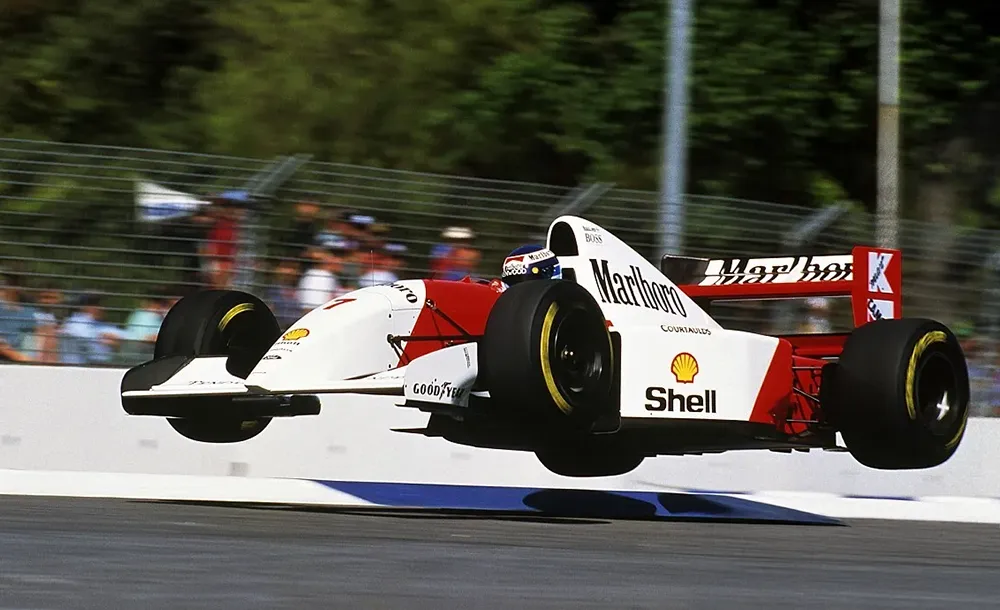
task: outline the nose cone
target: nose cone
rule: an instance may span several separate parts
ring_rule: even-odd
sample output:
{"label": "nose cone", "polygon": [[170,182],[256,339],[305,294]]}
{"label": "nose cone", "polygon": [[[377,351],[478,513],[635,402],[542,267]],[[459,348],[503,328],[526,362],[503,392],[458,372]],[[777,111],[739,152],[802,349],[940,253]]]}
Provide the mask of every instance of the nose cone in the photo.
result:
{"label": "nose cone", "polygon": [[393,329],[393,310],[388,297],[375,291],[360,290],[337,299],[307,314],[279,338],[247,378],[248,384],[266,388],[319,387],[323,382],[353,378],[387,370],[397,364],[398,356],[387,340]]}

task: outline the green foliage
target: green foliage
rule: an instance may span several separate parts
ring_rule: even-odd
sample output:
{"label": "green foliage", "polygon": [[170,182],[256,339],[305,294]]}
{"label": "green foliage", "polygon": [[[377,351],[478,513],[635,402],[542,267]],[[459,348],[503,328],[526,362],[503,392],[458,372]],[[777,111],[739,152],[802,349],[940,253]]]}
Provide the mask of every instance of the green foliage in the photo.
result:
{"label": "green foliage", "polygon": [[[642,190],[657,187],[668,17],[664,0],[551,0],[241,0],[96,0],[49,3],[0,0],[0,37],[4,42],[4,61],[0,63],[0,136],[204,151],[263,159],[306,152],[318,160],[569,185],[596,179]],[[696,3],[689,136],[689,192],[815,206],[843,199],[872,207],[875,197],[875,132],[877,112],[878,4],[869,0],[714,0]],[[927,178],[961,180],[965,220],[989,226],[998,222],[995,173],[1000,152],[995,100],[1000,92],[999,32],[987,3],[959,0],[946,5],[925,0],[904,0],[902,115],[905,177],[911,188]],[[45,166],[22,163],[29,153],[5,150],[1,155],[9,170],[0,186],[6,231],[50,230],[63,242],[90,247],[94,261],[115,261],[135,230],[120,211],[131,205],[129,182],[140,167],[113,167],[98,175],[45,175]],[[415,186],[405,201],[373,197],[360,201],[416,220],[402,230],[417,239],[430,240],[429,227],[443,222],[430,205],[460,197],[429,183]],[[488,212],[498,239],[524,224],[523,214],[488,199],[469,199],[469,209]],[[66,281],[87,276],[87,261],[80,260]],[[943,153],[960,140],[962,154]],[[350,203],[354,194],[328,193]],[[651,208],[652,199],[633,204]]]}
{"label": "green foliage", "polygon": [[[304,151],[324,160],[569,184],[597,178],[636,188],[655,188],[658,176],[666,14],[663,0],[621,0],[614,2],[511,0],[375,0],[321,1],[97,0],[48,4],[3,0],[0,21],[6,59],[0,66],[0,135],[190,149],[263,157]],[[811,176],[822,175],[855,200],[873,201],[878,3],[862,0],[815,3],[802,0],[715,0],[696,4],[690,134],[692,191],[815,205]],[[904,0],[903,121],[908,167],[921,171],[936,161],[942,140],[962,133],[980,137],[971,121],[998,85],[997,38],[987,8],[967,0],[945,6],[925,0]]]}

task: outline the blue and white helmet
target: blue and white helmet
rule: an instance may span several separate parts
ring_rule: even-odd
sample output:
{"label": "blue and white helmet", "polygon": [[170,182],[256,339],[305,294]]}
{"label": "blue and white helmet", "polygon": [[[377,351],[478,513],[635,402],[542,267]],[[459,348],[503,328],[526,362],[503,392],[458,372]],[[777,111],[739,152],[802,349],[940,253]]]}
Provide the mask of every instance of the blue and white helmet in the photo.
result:
{"label": "blue and white helmet", "polygon": [[507,285],[511,286],[525,280],[536,279],[562,279],[561,267],[558,259],[552,251],[540,245],[526,245],[513,250],[504,261],[500,280]]}

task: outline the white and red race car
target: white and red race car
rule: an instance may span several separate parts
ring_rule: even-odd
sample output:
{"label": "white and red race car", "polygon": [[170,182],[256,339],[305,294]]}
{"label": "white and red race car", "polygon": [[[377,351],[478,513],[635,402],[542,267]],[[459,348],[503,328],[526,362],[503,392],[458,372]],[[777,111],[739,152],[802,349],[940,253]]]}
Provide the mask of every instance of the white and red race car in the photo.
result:
{"label": "white and red race car", "polygon": [[[260,434],[273,418],[319,414],[321,394],[379,394],[396,397],[400,406],[430,413],[427,427],[413,431],[470,446],[534,452],[550,471],[569,476],[604,476],[629,472],[648,457],[745,449],[779,450],[846,449],[862,464],[881,469],[929,468],[947,461],[962,440],[968,415],[969,387],[967,364],[956,338],[944,325],[928,319],[901,319],[901,252],[857,246],[851,254],[715,260],[665,256],[658,268],[606,229],[579,217],[563,216],[550,225],[545,246],[559,257],[564,279],[524,281],[505,291],[486,281],[409,280],[357,290],[310,311],[284,334],[267,306],[253,295],[234,291],[205,291],[180,300],[163,320],[153,360],[126,371],[121,386],[122,404],[128,414],[165,417],[180,434],[201,442],[240,442]],[[790,298],[840,295],[851,299],[855,327],[851,333],[774,336],[725,329],[706,312],[713,301]]]}

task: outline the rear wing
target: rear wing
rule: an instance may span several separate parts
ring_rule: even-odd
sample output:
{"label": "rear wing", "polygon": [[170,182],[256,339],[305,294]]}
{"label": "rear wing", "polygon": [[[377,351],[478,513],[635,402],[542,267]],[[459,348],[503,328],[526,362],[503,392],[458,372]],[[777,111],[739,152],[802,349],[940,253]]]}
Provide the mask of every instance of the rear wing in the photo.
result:
{"label": "rear wing", "polygon": [[858,246],[850,254],[809,256],[799,255],[763,258],[706,259],[665,255],[660,262],[661,271],[687,295],[699,302],[838,296],[850,296],[855,327],[877,319],[902,317],[901,282],[902,256],[899,250]]}

